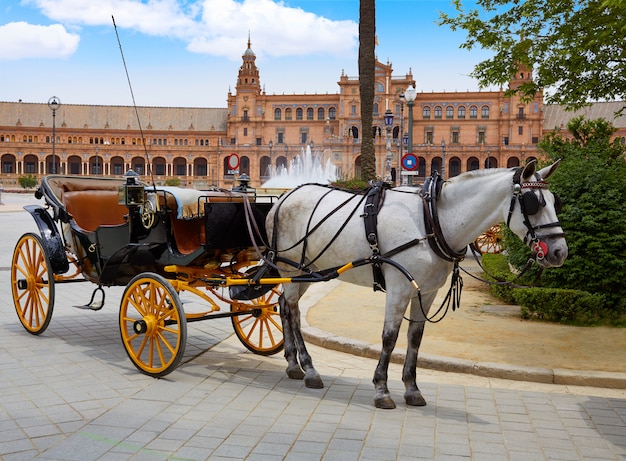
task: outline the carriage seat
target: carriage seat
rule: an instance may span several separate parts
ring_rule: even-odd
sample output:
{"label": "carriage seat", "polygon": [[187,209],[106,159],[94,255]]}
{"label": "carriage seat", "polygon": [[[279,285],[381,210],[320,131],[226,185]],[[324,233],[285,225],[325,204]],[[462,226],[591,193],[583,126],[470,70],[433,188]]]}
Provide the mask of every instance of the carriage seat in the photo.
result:
{"label": "carriage seat", "polygon": [[98,227],[106,225],[120,225],[127,222],[128,208],[118,203],[118,192],[115,190],[81,190],[79,191],[67,191],[63,193],[63,202],[66,209],[72,216],[78,226],[87,231],[95,231]]}
{"label": "carriage seat", "polygon": [[204,203],[243,203],[244,199],[243,194],[226,191],[199,191],[176,188],[162,188],[167,192],[164,198],[160,197],[160,206],[164,202],[168,209],[172,211],[171,225],[176,247],[181,254],[190,254],[206,244],[206,230],[204,212]]}

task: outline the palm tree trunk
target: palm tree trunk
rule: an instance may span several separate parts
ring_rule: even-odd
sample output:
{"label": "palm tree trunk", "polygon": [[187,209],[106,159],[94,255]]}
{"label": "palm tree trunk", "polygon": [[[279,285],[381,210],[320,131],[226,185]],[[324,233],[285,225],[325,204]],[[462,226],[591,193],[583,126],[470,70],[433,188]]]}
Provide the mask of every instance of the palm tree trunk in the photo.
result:
{"label": "palm tree trunk", "polygon": [[359,53],[358,62],[359,70],[361,111],[361,157],[362,179],[367,180],[376,179],[376,163],[373,136],[373,116],[375,64],[375,38],[376,34],[375,17],[375,0],[360,0],[359,43]]}

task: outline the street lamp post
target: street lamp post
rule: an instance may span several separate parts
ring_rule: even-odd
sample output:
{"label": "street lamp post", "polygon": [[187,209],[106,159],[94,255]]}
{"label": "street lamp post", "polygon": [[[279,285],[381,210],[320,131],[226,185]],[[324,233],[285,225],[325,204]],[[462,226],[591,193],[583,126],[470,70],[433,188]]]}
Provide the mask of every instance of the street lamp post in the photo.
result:
{"label": "street lamp post", "polygon": [[442,149],[442,157],[441,174],[441,178],[445,180],[445,161],[446,163],[445,156],[446,153],[445,148],[445,141],[442,137],[441,145]]}
{"label": "street lamp post", "polygon": [[[412,153],[413,149],[413,110],[414,102],[416,98],[416,89],[411,85],[409,85],[404,94],[407,104],[409,111],[408,110],[409,117],[408,124],[409,122],[408,131],[408,140],[407,153]],[[409,184],[412,184],[412,180],[411,180]]]}
{"label": "street lamp post", "polygon": [[391,173],[392,155],[391,148],[391,133],[393,122],[394,117],[392,111],[388,109],[385,113],[384,117],[384,121],[386,132],[386,149],[385,172],[385,182],[391,184],[392,180]]}
{"label": "street lamp post", "polygon": [[398,162],[396,182],[398,185],[402,185],[402,160],[403,150],[404,128],[404,112],[403,114],[405,96],[404,93],[399,95],[400,104],[401,108],[400,113],[400,130],[398,138],[399,149],[398,150]]}
{"label": "street lamp post", "polygon": [[271,139],[268,144],[270,156],[270,177],[271,179],[274,175],[274,168],[272,154],[273,145],[273,141]]}
{"label": "street lamp post", "polygon": [[58,110],[61,105],[60,98],[54,96],[49,99],[48,103],[48,107],[52,110],[53,122],[52,126],[53,130],[52,143],[52,161],[53,169],[52,173],[57,173],[56,160],[55,146],[56,142],[55,121],[56,114],[56,110]]}

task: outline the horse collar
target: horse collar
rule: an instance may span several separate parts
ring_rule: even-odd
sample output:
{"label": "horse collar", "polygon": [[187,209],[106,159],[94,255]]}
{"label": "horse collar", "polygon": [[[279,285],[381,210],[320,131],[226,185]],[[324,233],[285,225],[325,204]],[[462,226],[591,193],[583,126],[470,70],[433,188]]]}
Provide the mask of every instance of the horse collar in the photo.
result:
{"label": "horse collar", "polygon": [[467,251],[467,247],[460,251],[455,251],[449,246],[444,237],[439,221],[437,207],[437,201],[445,181],[439,176],[437,171],[434,171],[431,177],[426,179],[420,194],[422,196],[425,228],[429,238],[428,240],[432,250],[440,257],[448,261],[457,263],[463,260]]}

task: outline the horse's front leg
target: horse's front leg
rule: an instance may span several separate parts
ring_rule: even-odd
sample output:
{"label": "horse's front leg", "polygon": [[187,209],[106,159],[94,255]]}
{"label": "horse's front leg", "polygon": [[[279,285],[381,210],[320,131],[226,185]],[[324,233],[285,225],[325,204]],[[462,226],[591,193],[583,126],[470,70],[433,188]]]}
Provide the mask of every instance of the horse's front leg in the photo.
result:
{"label": "horse's front leg", "polygon": [[319,374],[313,365],[311,357],[307,350],[301,333],[300,312],[298,303],[299,299],[308,287],[308,284],[294,284],[285,286],[284,291],[279,300],[280,306],[280,314],[283,325],[284,347],[284,354],[288,364],[286,372],[289,378],[294,379],[304,379],[305,386],[311,388],[323,388],[324,385]]}
{"label": "horse's front leg", "polygon": [[408,405],[417,406],[425,406],[426,402],[419,389],[416,382],[416,371],[418,354],[424,332],[425,324],[425,320],[424,316],[428,311],[433,301],[434,295],[423,295],[421,302],[418,297],[412,298],[410,311],[411,312],[407,335],[407,347],[406,356],[403,368],[402,379],[405,386],[405,401]]}

